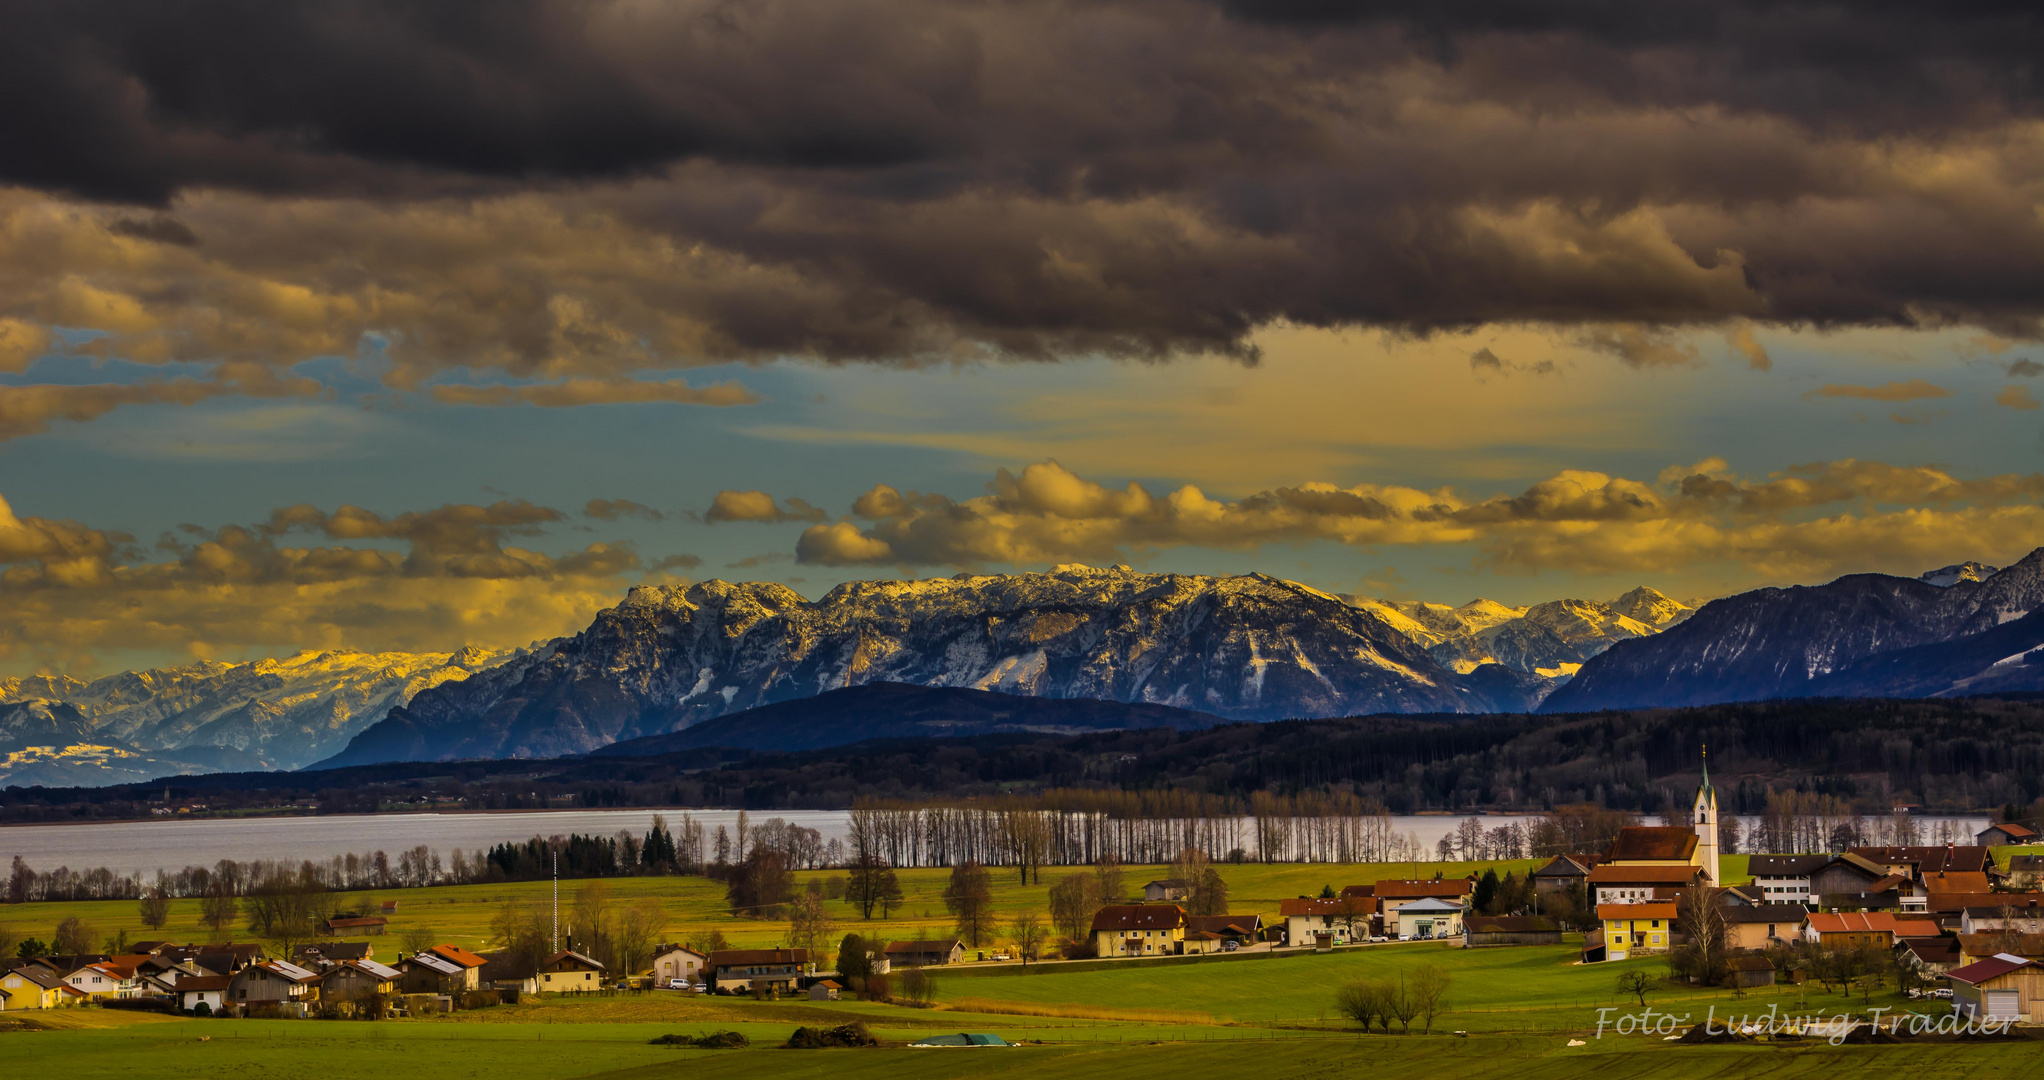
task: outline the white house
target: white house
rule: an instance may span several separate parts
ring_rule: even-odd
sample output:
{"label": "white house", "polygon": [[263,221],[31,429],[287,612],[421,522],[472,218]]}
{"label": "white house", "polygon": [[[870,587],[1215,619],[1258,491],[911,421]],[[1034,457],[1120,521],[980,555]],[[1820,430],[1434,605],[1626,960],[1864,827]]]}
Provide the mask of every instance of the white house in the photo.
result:
{"label": "white house", "polygon": [[[1424,898],[1399,905],[1395,913],[1387,912],[1385,934],[1417,939],[1459,936],[1462,932],[1463,907],[1459,904],[1436,898]],[[1395,919],[1395,933],[1390,922]]]}
{"label": "white house", "polygon": [[708,969],[708,956],[680,944],[669,944],[657,948],[653,963],[653,973],[658,986],[667,986],[671,980],[680,979],[692,984],[706,980]]}

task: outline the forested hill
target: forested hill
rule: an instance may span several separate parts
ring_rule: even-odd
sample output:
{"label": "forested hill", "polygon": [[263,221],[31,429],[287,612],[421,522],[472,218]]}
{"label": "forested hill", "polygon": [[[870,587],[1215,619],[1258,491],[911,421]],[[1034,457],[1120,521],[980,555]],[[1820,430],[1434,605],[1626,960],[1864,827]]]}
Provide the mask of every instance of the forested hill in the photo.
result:
{"label": "forested hill", "polygon": [[879,741],[798,753],[706,749],[653,757],[389,764],[314,772],[219,774],[116,787],[0,790],[0,820],[26,821],[148,816],[152,806],[198,801],[212,809],[298,806],[309,812],[359,812],[417,806],[424,798],[479,809],[646,805],[843,808],[858,797],[957,798],[1064,788],[1194,791],[1243,799],[1259,789],[1291,794],[1336,788],[1378,798],[1395,812],[1515,809],[1590,802],[1616,809],[1651,811],[1694,790],[1701,747],[1709,746],[1712,775],[1726,811],[1759,812],[1769,789],[1835,796],[1862,814],[1882,813],[1900,801],[1946,811],[2029,802],[2044,793],[2044,699],[2030,698],[1795,701],[1564,715],[1394,716],[1229,725],[1194,731],[1139,730],[1070,735],[1003,734],[964,739]]}

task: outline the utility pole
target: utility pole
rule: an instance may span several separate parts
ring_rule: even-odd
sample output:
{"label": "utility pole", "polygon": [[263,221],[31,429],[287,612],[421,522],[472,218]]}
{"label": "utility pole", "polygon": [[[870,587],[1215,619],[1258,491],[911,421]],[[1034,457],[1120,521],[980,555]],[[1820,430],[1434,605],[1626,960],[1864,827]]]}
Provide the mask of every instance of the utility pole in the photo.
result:
{"label": "utility pole", "polygon": [[558,885],[558,849],[552,851],[552,920],[551,951],[559,953]]}

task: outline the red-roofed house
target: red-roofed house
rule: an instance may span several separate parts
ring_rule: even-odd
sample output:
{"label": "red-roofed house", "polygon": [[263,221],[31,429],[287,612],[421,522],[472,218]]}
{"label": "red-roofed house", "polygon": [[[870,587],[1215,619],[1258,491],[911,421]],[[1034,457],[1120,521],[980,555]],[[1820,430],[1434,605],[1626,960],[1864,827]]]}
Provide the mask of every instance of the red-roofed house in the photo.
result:
{"label": "red-roofed house", "polygon": [[1096,914],[1091,926],[1091,932],[1098,955],[1102,957],[1156,955],[1174,955],[1183,953],[1186,918],[1182,908],[1173,904],[1106,905]]}
{"label": "red-roofed house", "polygon": [[1306,946],[1316,945],[1319,934],[1328,935],[1328,944],[1347,944],[1352,937],[1368,936],[1377,904],[1373,897],[1350,896],[1336,899],[1318,898],[1295,898],[1280,900],[1280,915],[1285,924],[1287,945]]}
{"label": "red-roofed house", "polygon": [[2039,839],[2037,832],[2018,823],[2001,823],[1989,826],[1976,835],[1976,845],[1982,847],[2023,845],[2037,843]]}
{"label": "red-roofed house", "polygon": [[1898,938],[1936,937],[1941,931],[1935,920],[1901,918],[1893,912],[1811,913],[1804,927],[1804,940],[1834,947],[1858,948],[1867,947],[1890,949]]}

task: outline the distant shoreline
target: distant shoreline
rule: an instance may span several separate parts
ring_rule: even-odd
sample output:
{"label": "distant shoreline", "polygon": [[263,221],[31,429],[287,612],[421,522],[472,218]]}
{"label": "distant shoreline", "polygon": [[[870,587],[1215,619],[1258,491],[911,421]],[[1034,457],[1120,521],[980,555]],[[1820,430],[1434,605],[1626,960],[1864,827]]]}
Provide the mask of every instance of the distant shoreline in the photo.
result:
{"label": "distant shoreline", "polygon": [[[393,817],[406,815],[463,816],[495,816],[573,813],[656,813],[735,812],[748,809],[741,807],[691,807],[653,806],[649,807],[577,807],[538,809],[431,809],[332,813],[276,813],[233,815],[175,815],[167,817],[115,817],[80,820],[32,822],[22,821],[0,822],[0,829],[31,827],[37,828],[190,821],[220,821],[324,818],[328,819]],[[750,811],[770,816],[794,813],[845,813],[851,808]]]}

